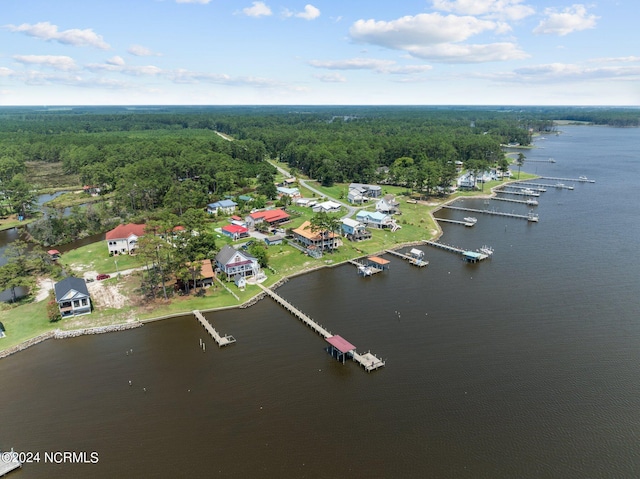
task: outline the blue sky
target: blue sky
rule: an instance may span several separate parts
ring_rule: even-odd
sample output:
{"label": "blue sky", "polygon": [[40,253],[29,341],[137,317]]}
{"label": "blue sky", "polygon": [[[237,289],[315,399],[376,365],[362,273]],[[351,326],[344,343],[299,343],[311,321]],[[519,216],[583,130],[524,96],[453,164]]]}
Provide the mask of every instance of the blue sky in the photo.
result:
{"label": "blue sky", "polygon": [[555,0],[314,0],[310,3],[293,0],[0,0],[0,105],[253,104],[338,104],[609,105],[640,106],[640,30],[637,26],[637,2],[630,0],[600,0],[590,3]]}

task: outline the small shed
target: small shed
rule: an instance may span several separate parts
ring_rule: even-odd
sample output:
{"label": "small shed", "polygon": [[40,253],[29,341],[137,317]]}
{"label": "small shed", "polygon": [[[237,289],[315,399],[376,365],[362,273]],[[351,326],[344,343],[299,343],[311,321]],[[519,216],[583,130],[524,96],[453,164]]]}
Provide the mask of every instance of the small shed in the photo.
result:
{"label": "small shed", "polygon": [[61,254],[58,250],[54,249],[50,249],[52,250],[48,250],[47,252],[51,260],[54,261],[58,260],[60,258],[60,254]]}
{"label": "small shed", "polygon": [[246,277],[239,274],[234,275],[234,283],[238,288],[243,290],[246,286]]}
{"label": "small shed", "polygon": [[282,244],[283,240],[283,236],[281,235],[271,235],[273,236],[269,236],[264,239],[265,243],[269,246],[275,245]]}
{"label": "small shed", "polygon": [[335,359],[342,362],[344,365],[346,358],[352,358],[356,347],[340,336],[338,335],[327,337],[326,340],[329,344],[329,345],[326,349],[329,354]]}
{"label": "small shed", "polygon": [[380,257],[376,256],[370,256],[368,257],[367,258],[367,262],[369,266],[371,266],[384,270],[388,270],[389,268],[390,261]]}

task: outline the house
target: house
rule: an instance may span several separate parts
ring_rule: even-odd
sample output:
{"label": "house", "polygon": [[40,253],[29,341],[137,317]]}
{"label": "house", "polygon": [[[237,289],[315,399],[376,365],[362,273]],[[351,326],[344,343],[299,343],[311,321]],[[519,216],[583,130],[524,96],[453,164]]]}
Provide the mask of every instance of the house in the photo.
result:
{"label": "house", "polygon": [[317,204],[317,200],[309,198],[298,198],[293,202],[297,205],[303,207],[312,207]]}
{"label": "house", "polygon": [[258,260],[247,252],[241,250],[237,250],[229,245],[225,245],[215,257],[215,264],[218,269],[226,274],[229,280],[237,275],[243,276],[250,276],[256,274],[259,270]]}
{"label": "house", "polygon": [[368,198],[362,194],[361,190],[357,189],[350,189],[347,196],[347,201],[352,204],[361,204],[366,201],[368,200]]}
{"label": "house", "polygon": [[285,196],[291,198],[292,200],[295,199],[302,197],[298,188],[291,188],[282,186],[278,186],[280,187],[277,187],[277,192],[279,197],[283,197]]}
{"label": "house", "polygon": [[259,224],[266,223],[270,227],[276,226],[290,220],[290,217],[287,213],[280,209],[275,209],[271,210],[267,210],[255,212],[248,215],[245,218],[247,228],[251,230],[255,229]]}
{"label": "house", "polygon": [[231,238],[235,241],[239,239],[244,238],[249,236],[249,230],[245,227],[240,225],[234,224],[230,224],[221,228],[221,233]]}
{"label": "house", "polygon": [[212,215],[219,214],[231,214],[235,211],[237,204],[233,201],[228,199],[224,199],[207,205],[207,212]]}
{"label": "house", "polygon": [[354,220],[350,218],[343,218],[342,221],[342,232],[345,237],[352,241],[359,241],[371,238],[372,234],[366,229],[364,224],[358,221]]}
{"label": "house", "polygon": [[316,250],[335,249],[343,244],[337,234],[329,231],[314,231],[309,221],[305,221],[300,227],[292,230],[292,234],[297,242],[303,245],[308,249]]}
{"label": "house", "polygon": [[358,212],[356,216],[356,220],[364,224],[364,225],[381,229],[384,228],[394,228],[395,223],[391,216],[377,211],[376,212],[362,211],[364,210]]}
{"label": "house", "polygon": [[[193,279],[189,279],[190,286],[195,288],[212,286],[215,276],[212,263],[210,259],[205,259],[207,260],[198,261],[191,263],[186,263],[186,266],[191,270],[196,273],[195,280],[195,285],[193,285]],[[179,286],[184,287],[184,283]]]}
{"label": "house", "polygon": [[285,178],[283,181],[276,185],[278,186],[285,187],[289,187],[296,183],[297,181],[298,180],[294,177],[288,177],[290,178]]}
{"label": "house", "polygon": [[471,189],[476,187],[476,180],[473,174],[469,172],[457,178],[457,184],[458,188],[466,188]]}
{"label": "house", "polygon": [[323,212],[327,213],[340,212],[342,206],[338,203],[330,200],[315,205],[311,208],[315,212]]}
{"label": "house", "polygon": [[110,255],[125,254],[132,254],[136,248],[138,239],[145,234],[145,224],[131,224],[120,225],[108,232],[106,234],[105,238],[107,242]]}
{"label": "house", "polygon": [[247,203],[253,201],[253,199],[251,196],[245,195],[240,195],[237,197],[238,201],[243,201],[241,202]]}
{"label": "house", "polygon": [[72,277],[68,277],[54,285],[55,299],[58,305],[60,312],[62,318],[87,314],[91,314],[91,300],[85,280],[80,278]]}
{"label": "house", "polygon": [[375,185],[355,183],[351,183],[349,186],[349,190],[353,189],[357,190],[364,196],[370,198],[379,198],[382,194],[382,189],[379,185]]}
{"label": "house", "polygon": [[387,214],[395,214],[399,212],[398,205],[399,207],[399,202],[395,199],[394,195],[388,194],[378,200],[375,207],[376,211]]}

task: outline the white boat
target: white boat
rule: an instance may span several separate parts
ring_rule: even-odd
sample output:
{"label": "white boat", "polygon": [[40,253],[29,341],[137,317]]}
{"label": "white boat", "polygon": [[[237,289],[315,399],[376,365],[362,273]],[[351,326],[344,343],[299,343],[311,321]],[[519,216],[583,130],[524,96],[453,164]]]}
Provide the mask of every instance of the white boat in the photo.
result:
{"label": "white boat", "polygon": [[582,181],[586,181],[589,179],[585,176],[581,176],[578,178]]}
{"label": "white boat", "polygon": [[526,194],[530,194],[528,195],[535,194],[535,191],[529,188],[525,188],[521,190],[521,193]]}
{"label": "white boat", "polygon": [[526,204],[530,206],[537,206],[539,204],[538,201],[532,198],[530,198],[526,200]]}
{"label": "white boat", "polygon": [[477,222],[477,218],[473,217],[465,217],[464,220],[465,222],[470,223],[475,223]]}
{"label": "white boat", "polygon": [[486,256],[490,256],[493,254],[494,250],[490,246],[484,245],[478,250],[482,253],[488,255]]}
{"label": "white boat", "polygon": [[555,184],[557,185],[554,185],[558,188],[564,188],[565,186],[565,184],[563,183],[559,183],[561,182]]}

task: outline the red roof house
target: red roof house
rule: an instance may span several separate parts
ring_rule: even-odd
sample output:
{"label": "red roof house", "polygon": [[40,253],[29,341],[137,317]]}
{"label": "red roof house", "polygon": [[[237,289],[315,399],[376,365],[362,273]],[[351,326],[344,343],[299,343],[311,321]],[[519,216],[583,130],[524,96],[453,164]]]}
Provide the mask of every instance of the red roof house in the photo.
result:
{"label": "red roof house", "polygon": [[255,212],[250,214],[245,218],[247,226],[252,230],[257,225],[264,222],[270,226],[274,226],[281,223],[288,221],[290,217],[287,213],[280,209],[275,209],[271,210],[267,210]]}
{"label": "red roof house", "polygon": [[230,224],[225,226],[221,228],[222,233],[230,237],[235,241],[235,240],[249,236],[249,232],[247,228],[239,225],[234,224]]}
{"label": "red roof house", "polygon": [[123,225],[120,225],[105,234],[108,245],[109,253],[114,254],[132,253],[136,247],[138,238],[144,235],[145,225],[143,224],[127,224]]}

